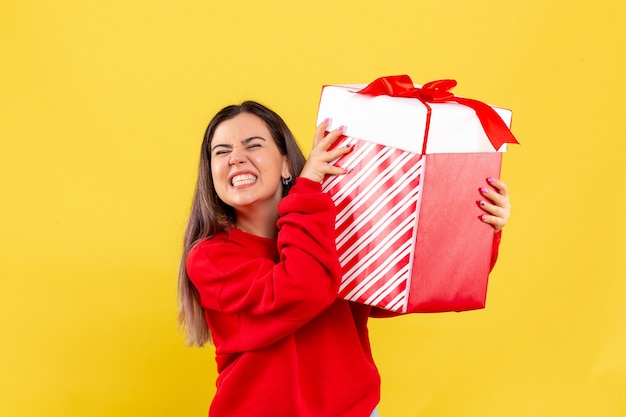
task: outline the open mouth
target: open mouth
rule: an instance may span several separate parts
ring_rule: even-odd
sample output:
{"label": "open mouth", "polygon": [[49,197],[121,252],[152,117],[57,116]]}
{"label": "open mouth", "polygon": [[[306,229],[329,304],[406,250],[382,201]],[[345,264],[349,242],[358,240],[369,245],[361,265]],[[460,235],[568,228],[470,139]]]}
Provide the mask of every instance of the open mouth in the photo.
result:
{"label": "open mouth", "polygon": [[238,175],[234,176],[231,180],[231,185],[234,187],[251,184],[255,183],[257,181],[257,177],[253,175],[249,174],[241,174],[243,175]]}

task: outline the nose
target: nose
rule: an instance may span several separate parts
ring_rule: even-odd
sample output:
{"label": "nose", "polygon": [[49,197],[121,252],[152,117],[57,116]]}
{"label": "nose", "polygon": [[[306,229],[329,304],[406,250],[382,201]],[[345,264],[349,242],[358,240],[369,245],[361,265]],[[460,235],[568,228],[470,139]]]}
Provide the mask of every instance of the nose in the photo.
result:
{"label": "nose", "polygon": [[235,150],[233,150],[230,156],[229,161],[229,165],[232,166],[239,165],[245,163],[245,157]]}

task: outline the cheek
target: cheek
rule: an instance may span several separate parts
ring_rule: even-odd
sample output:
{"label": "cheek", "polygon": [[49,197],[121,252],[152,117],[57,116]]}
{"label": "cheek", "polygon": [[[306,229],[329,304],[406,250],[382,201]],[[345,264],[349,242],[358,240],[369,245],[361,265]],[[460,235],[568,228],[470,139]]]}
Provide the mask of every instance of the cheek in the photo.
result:
{"label": "cheek", "polygon": [[210,161],[210,166],[211,172],[213,175],[223,170],[224,163],[223,162],[220,158],[216,158],[212,157]]}
{"label": "cheek", "polygon": [[224,168],[223,164],[220,164],[218,160],[217,162],[212,161],[211,166],[211,176],[213,180],[214,185],[216,188],[221,186],[226,177],[227,170]]}
{"label": "cheek", "polygon": [[281,155],[266,154],[264,155],[259,155],[254,157],[253,160],[254,165],[268,177],[264,180],[268,180],[272,178],[277,178],[279,179],[283,170],[283,159]]}

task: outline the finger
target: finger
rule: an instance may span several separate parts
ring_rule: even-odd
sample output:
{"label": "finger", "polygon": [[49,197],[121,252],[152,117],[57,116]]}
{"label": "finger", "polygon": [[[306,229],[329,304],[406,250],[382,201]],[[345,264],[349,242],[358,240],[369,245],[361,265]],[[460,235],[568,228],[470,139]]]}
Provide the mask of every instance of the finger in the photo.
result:
{"label": "finger", "polygon": [[327,151],[327,161],[325,162],[332,162],[353,151],[354,147],[354,144],[345,144],[347,145],[339,146],[329,151]]}
{"label": "finger", "polygon": [[481,187],[479,190],[480,194],[482,195],[496,205],[505,208],[510,207],[510,203],[507,195],[503,195],[496,191],[496,190],[485,187]]}
{"label": "finger", "polygon": [[480,216],[482,221],[492,225],[498,230],[504,227],[507,223],[510,216],[510,207],[500,207],[496,205],[483,200],[477,202],[479,207],[486,213]]}
{"label": "finger", "polygon": [[504,196],[508,196],[508,187],[504,182],[499,179],[491,177],[487,178],[487,183],[493,187],[499,192],[497,193]]}
{"label": "finger", "polygon": [[339,126],[339,127],[332,131],[327,134],[323,139],[319,141],[318,145],[321,150],[326,150],[341,136],[342,136],[344,130],[344,126]]}
{"label": "finger", "polygon": [[350,171],[344,168],[324,163],[320,163],[313,165],[306,164],[301,173],[300,176],[318,182],[322,182],[324,178],[328,175],[341,175],[345,174]]}
{"label": "finger", "polygon": [[492,204],[486,202],[482,200],[478,202],[479,207],[488,215],[501,219],[502,225],[506,224],[510,216],[510,208],[502,208]]}
{"label": "finger", "polygon": [[498,232],[499,231],[504,227],[506,223],[502,218],[485,214],[485,215],[480,216],[480,220],[484,223],[488,224],[492,226],[494,230],[494,232]]}
{"label": "finger", "polygon": [[316,146],[320,141],[324,139],[324,135],[331,122],[331,118],[326,118],[318,125],[316,131],[313,142],[313,146]]}
{"label": "finger", "polygon": [[344,175],[351,171],[348,168],[335,166],[333,165],[327,165],[326,171],[327,169],[326,175]]}

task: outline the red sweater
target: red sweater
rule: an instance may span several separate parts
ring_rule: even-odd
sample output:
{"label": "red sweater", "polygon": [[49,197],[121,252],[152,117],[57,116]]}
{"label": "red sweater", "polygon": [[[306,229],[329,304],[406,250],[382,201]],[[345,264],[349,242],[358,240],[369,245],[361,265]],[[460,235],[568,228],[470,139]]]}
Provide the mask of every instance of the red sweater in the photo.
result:
{"label": "red sweater", "polygon": [[188,275],[198,290],[215,345],[218,373],[217,390],[209,411],[209,417],[267,416],[278,417],[368,417],[379,401],[380,379],[371,354],[366,324],[371,308],[338,299],[337,294],[341,278],[341,270],[335,250],[335,207],[329,196],[321,191],[321,184],[299,178],[289,194],[279,204],[278,239],[261,238],[233,228],[201,242],[190,251],[186,264]]}

